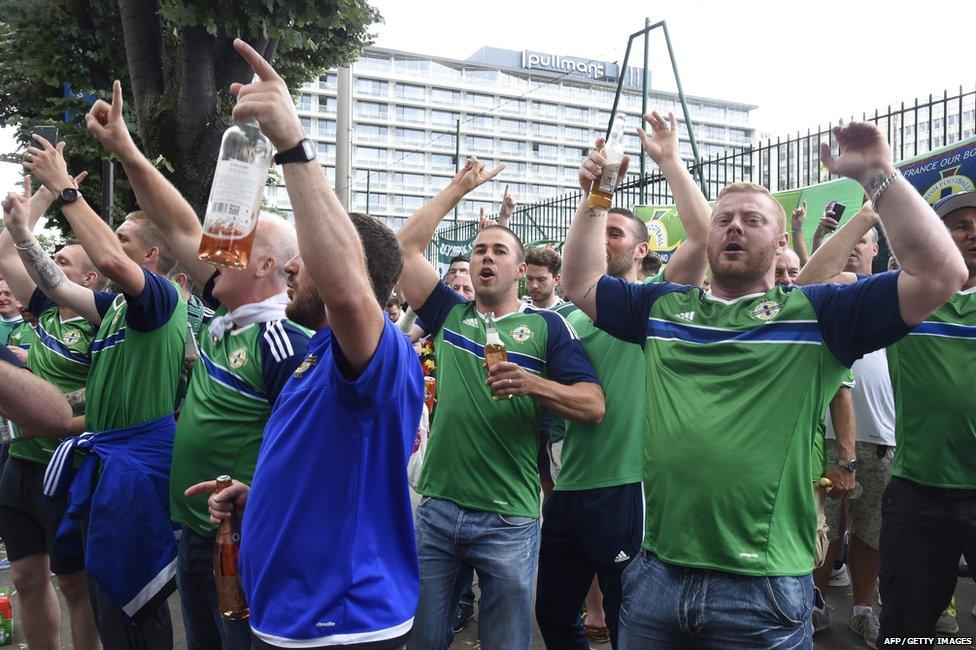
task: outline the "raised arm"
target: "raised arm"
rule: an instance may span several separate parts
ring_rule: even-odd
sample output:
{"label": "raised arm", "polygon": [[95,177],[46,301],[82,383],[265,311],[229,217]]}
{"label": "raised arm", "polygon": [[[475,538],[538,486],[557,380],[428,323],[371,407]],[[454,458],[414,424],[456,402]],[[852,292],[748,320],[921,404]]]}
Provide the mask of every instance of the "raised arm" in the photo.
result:
{"label": "raised arm", "polygon": [[437,273],[423,255],[440,222],[461,200],[465,195],[496,176],[505,168],[503,164],[490,171],[486,171],[483,163],[474,158],[470,158],[462,169],[458,172],[447,186],[409,218],[396,235],[403,248],[404,264],[400,279],[400,285],[409,304],[415,308],[422,307],[439,280]]}
{"label": "raised arm", "polygon": [[[563,253],[563,265],[561,281],[568,298],[587,314],[592,320],[597,321],[596,300],[596,285],[606,272],[606,210],[588,205],[588,193],[592,182],[601,176],[603,167],[608,163],[600,152],[605,141],[601,138],[596,141],[596,147],[583,162],[579,170],[579,178],[583,196],[568,232]],[[620,163],[618,180],[625,178],[630,159],[625,154]]]}
{"label": "raised arm", "polygon": [[827,234],[837,230],[839,222],[825,210],[823,215],[818,223],[812,238],[812,251],[815,252],[821,247]]}
{"label": "raised arm", "polygon": [[[5,229],[0,235],[0,272],[21,304],[27,306],[37,285],[21,260],[9,231]],[[31,196],[29,202],[29,212],[26,225],[29,232],[33,232],[37,223],[53,202],[55,198],[51,192],[42,185]],[[76,185],[81,183],[88,174],[83,172],[74,178]],[[6,198],[3,203],[4,213],[8,212],[13,204]],[[24,181],[30,183],[29,177]]]}
{"label": "raised arm", "polygon": [[902,267],[898,280],[899,307],[903,319],[908,326],[916,325],[961,288],[969,276],[964,261],[946,229],[931,207],[908,181],[894,171],[891,150],[878,127],[870,123],[856,122],[842,127],[834,127],[835,138],[842,151],[838,158],[834,158],[827,143],[821,143],[821,160],[832,173],[844,175],[860,182],[874,205],[886,230],[890,244]]}
{"label": "raised arm", "polygon": [[[326,307],[330,326],[343,355],[355,371],[362,370],[374,355],[385,325],[386,316],[375,298],[367,271],[363,246],[356,228],[331,188],[319,163],[314,161],[286,163],[283,167],[286,186],[294,212],[299,247],[305,267]],[[252,117],[257,119],[263,132],[279,151],[291,149],[303,139],[305,135],[285,83],[268,62],[242,40],[236,39],[233,46],[250,65],[259,79],[249,84],[232,83],[231,92],[239,98],[232,115],[239,121]]]}
{"label": "raised arm", "polygon": [[[83,197],[79,196],[76,200],[62,205],[62,211],[79,241],[98,271],[108,278],[126,294],[134,297],[141,294],[145,284],[143,269],[126,255],[116,235],[100,217],[92,210]],[[63,152],[64,143],[59,143],[56,149],[47,141],[35,136],[35,146],[29,148],[24,156],[24,166],[55,195],[60,195],[64,189],[74,187],[72,179],[68,174]]]}
{"label": "raised arm", "polygon": [[0,237],[0,258],[3,272],[24,307],[28,305],[35,286],[57,304],[75,312],[93,324],[99,324],[101,319],[91,290],[69,281],[64,272],[44,250],[33,235],[31,223],[32,213],[38,209],[43,200],[37,203],[31,195],[30,177],[25,176],[23,194],[9,194],[3,205],[6,230]]}
{"label": "raised arm", "polygon": [[671,189],[677,211],[687,235],[686,241],[679,246],[669,261],[665,274],[668,281],[684,284],[697,285],[701,283],[707,270],[706,239],[711,209],[700,188],[680,158],[677,121],[672,113],[667,114],[669,118],[666,122],[659,113],[655,111],[644,116],[644,120],[650,124],[652,133],[650,137],[642,127],[637,128],[643,148],[662,171]]}
{"label": "raised arm", "polygon": [[833,283],[848,284],[857,281],[856,274],[843,271],[851,251],[871,228],[880,224],[878,214],[874,211],[870,201],[867,201],[855,215],[829,239],[818,248],[803,267],[796,281],[797,285],[804,285],[828,282]]}
{"label": "raised arm", "polygon": [[517,207],[517,203],[513,196],[509,193],[509,185],[506,184],[498,216],[497,224],[505,227],[509,227],[510,220],[514,213]]}
{"label": "raised arm", "polygon": [[806,265],[810,257],[802,227],[805,221],[807,214],[807,203],[805,200],[802,205],[793,210],[791,218],[791,237],[793,244],[793,248],[799,259],[801,269]]}
{"label": "raised arm", "polygon": [[202,234],[202,227],[194,210],[181,194],[139,150],[132,139],[122,113],[123,103],[120,81],[115,81],[113,87],[113,97],[111,105],[102,100],[96,101],[86,117],[87,127],[106,149],[117,157],[122,164],[141,210],[161,231],[175,256],[197,286],[203,287],[216,270],[212,265],[199,259],[197,255]]}

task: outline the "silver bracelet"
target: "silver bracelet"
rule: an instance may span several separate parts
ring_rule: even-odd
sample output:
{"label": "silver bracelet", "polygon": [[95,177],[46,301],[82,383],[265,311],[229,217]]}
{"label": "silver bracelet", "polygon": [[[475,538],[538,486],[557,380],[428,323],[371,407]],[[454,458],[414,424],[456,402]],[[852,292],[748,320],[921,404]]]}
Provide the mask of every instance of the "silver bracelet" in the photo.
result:
{"label": "silver bracelet", "polygon": [[896,169],[883,180],[877,191],[871,199],[872,204],[875,210],[877,210],[879,201],[882,195],[896,178],[900,175],[900,171]]}

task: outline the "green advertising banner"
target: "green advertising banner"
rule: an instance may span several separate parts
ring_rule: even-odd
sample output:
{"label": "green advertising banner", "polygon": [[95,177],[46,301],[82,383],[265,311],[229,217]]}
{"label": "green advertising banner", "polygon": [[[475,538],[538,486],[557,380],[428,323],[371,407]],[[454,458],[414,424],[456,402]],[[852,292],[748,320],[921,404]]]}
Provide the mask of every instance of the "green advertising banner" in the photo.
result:
{"label": "green advertising banner", "polygon": [[[895,164],[897,168],[930,204],[951,193],[976,189],[976,137]],[[847,206],[840,223],[845,222],[859,210],[864,199],[863,190],[857,182],[850,179],[839,179],[812,186],[774,193],[774,197],[781,203],[789,220],[792,211],[803,203],[807,202],[807,216],[802,229],[809,246],[826,205],[833,200]],[[666,263],[673,252],[687,237],[673,205],[648,205],[634,207],[634,213],[648,225],[650,250],[659,254]]]}

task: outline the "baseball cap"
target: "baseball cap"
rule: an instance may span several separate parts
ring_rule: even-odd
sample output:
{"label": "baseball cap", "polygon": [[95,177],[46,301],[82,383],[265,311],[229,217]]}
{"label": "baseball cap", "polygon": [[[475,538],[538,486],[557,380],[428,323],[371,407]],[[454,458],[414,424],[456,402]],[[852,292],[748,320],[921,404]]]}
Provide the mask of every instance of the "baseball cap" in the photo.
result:
{"label": "baseball cap", "polygon": [[940,200],[932,206],[940,218],[944,218],[950,213],[961,208],[976,208],[976,191],[969,191],[965,192],[960,192],[952,194]]}

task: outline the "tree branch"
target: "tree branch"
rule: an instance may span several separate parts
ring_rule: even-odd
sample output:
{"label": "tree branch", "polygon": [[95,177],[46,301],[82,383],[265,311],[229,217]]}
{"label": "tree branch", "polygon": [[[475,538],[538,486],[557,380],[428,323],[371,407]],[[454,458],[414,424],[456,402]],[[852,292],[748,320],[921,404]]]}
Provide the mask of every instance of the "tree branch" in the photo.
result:
{"label": "tree branch", "polygon": [[141,124],[145,108],[157,102],[164,90],[162,58],[162,27],[156,0],[118,0],[125,47],[132,88],[132,92]]}

